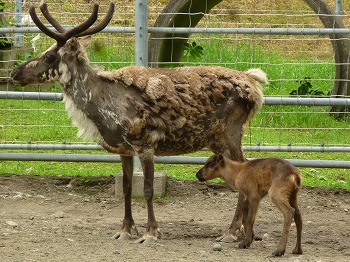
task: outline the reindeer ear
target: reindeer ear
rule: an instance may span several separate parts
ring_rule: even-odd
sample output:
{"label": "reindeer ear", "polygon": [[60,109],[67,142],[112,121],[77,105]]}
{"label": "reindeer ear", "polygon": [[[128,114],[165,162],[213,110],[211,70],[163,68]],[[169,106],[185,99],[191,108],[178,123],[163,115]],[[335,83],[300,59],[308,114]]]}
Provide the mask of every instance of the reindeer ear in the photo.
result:
{"label": "reindeer ear", "polygon": [[92,41],[92,37],[90,36],[86,36],[84,37],[80,37],[78,41],[79,41],[79,42],[84,48],[88,47],[91,43]]}
{"label": "reindeer ear", "polygon": [[218,161],[221,166],[223,166],[225,163],[225,158],[223,154],[218,154]]}
{"label": "reindeer ear", "polygon": [[73,39],[68,40],[65,45],[65,48],[66,52],[72,55],[74,55],[79,49],[80,45],[77,39],[75,38],[71,38]]}

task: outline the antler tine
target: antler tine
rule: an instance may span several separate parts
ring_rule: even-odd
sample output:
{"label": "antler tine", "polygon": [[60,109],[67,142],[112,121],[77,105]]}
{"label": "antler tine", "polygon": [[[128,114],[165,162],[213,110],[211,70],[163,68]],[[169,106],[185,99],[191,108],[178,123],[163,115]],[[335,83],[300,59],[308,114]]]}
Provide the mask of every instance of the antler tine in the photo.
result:
{"label": "antler tine", "polygon": [[96,33],[104,29],[108,24],[112,18],[113,17],[115,4],[111,2],[108,10],[105,16],[98,25],[97,25],[86,30],[81,33],[76,35],[78,37],[95,34]]}
{"label": "antler tine", "polygon": [[65,33],[66,31],[51,15],[48,10],[47,4],[44,2],[40,7],[40,9],[42,13],[47,20],[57,31],[61,33]]}
{"label": "antler tine", "polygon": [[93,7],[93,9],[92,13],[88,19],[86,21],[75,27],[66,32],[64,35],[68,39],[74,36],[76,36],[89,28],[97,19],[98,15],[98,10],[99,6],[96,2]]}
{"label": "antler tine", "polygon": [[33,21],[42,32],[48,36],[56,40],[58,45],[60,44],[61,45],[65,43],[67,39],[61,34],[53,31],[48,28],[41,22],[36,13],[35,8],[34,6],[31,6],[29,10],[30,15]]}

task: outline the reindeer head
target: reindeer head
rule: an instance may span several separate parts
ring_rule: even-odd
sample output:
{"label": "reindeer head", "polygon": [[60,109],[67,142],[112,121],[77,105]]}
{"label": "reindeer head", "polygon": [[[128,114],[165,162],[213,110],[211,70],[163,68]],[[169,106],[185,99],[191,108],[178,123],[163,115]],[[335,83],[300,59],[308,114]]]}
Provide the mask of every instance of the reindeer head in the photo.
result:
{"label": "reindeer head", "polygon": [[221,177],[221,172],[225,166],[225,159],[224,155],[220,154],[218,154],[212,156],[208,159],[203,167],[197,172],[196,176],[198,180],[204,182],[204,181],[213,179],[219,177]]}
{"label": "reindeer head", "polygon": [[64,60],[72,62],[75,59],[79,60],[85,52],[78,40],[75,38],[94,34],[104,29],[112,18],[114,11],[114,3],[110,4],[109,9],[105,16],[98,25],[92,26],[97,19],[98,13],[98,4],[94,4],[92,13],[86,21],[75,27],[69,30],[64,29],[51,15],[48,10],[46,2],[39,7],[43,15],[47,20],[58,32],[51,30],[40,21],[35,11],[34,6],[31,6],[29,12],[34,22],[40,30],[48,36],[56,40],[56,44],[52,46],[39,57],[30,60],[14,69],[11,73],[11,77],[14,84],[23,85],[53,81],[59,80],[61,74],[60,63]]}

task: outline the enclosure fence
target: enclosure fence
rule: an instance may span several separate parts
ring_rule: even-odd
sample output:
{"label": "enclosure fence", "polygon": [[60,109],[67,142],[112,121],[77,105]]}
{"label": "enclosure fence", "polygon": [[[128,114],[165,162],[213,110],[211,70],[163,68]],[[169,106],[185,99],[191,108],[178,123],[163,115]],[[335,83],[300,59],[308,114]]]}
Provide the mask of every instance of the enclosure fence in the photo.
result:
{"label": "enclosure fence", "polygon": [[[228,1],[206,1],[204,11],[202,0],[172,1],[164,5],[158,1],[146,1],[136,0],[132,5],[127,1],[120,1],[111,24],[97,36],[88,51],[92,63],[111,69],[134,64],[144,66],[222,65],[244,71],[251,67],[259,67],[268,73],[270,84],[264,88],[265,99],[263,108],[254,118],[243,138],[243,149],[247,152],[301,152],[350,153],[350,96],[350,68],[349,64],[350,15],[342,1],[328,1],[326,5],[334,8],[324,9],[325,1],[289,1],[277,6],[274,1]],[[13,62],[11,66],[3,68],[2,83],[0,94],[0,161],[57,161],[80,162],[120,162],[120,158],[114,155],[92,154],[91,151],[102,150],[101,146],[85,142],[76,137],[76,131],[65,114],[61,101],[63,96],[56,85],[40,85],[20,89],[11,85],[7,77],[15,63],[38,55],[50,46],[50,41],[33,24],[24,22],[30,4],[39,5],[37,1],[16,1],[14,11],[5,12],[5,17],[15,18],[13,23],[0,27],[0,35],[6,36],[16,49],[30,48],[30,53],[1,62]],[[79,23],[80,17],[88,17],[91,6],[78,1],[76,4],[48,3],[49,8],[65,27]],[[311,167],[350,168],[350,161],[317,159],[289,159],[296,166]],[[156,157],[155,163],[194,164],[203,164],[207,157],[178,156],[174,157]],[[47,150],[89,151],[87,154],[73,154],[41,153]],[[109,2],[101,1],[101,17]],[[309,2],[318,2],[318,14]],[[328,19],[334,23],[326,27]],[[303,10],[297,8],[304,2]]]}

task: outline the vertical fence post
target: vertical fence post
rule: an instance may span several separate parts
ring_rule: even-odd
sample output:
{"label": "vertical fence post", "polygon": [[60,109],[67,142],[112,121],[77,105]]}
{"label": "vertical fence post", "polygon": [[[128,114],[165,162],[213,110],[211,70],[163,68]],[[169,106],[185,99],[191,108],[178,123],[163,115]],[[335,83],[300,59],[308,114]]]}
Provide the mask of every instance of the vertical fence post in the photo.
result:
{"label": "vertical fence post", "polygon": [[[135,66],[147,66],[148,62],[148,0],[135,0]],[[135,172],[142,172],[141,164],[138,158],[134,158],[134,168]]]}
{"label": "vertical fence post", "polygon": [[[15,0],[15,20],[17,23],[21,23],[22,21],[22,0]],[[15,39],[14,43],[16,47],[22,47],[23,45],[23,34],[21,33],[16,33],[15,35]]]}
{"label": "vertical fence post", "polygon": [[342,0],[336,0],[335,5],[335,14],[341,16],[342,14]]}
{"label": "vertical fence post", "polygon": [[146,0],[135,0],[135,64],[138,66],[147,66],[148,62],[148,1]]}

